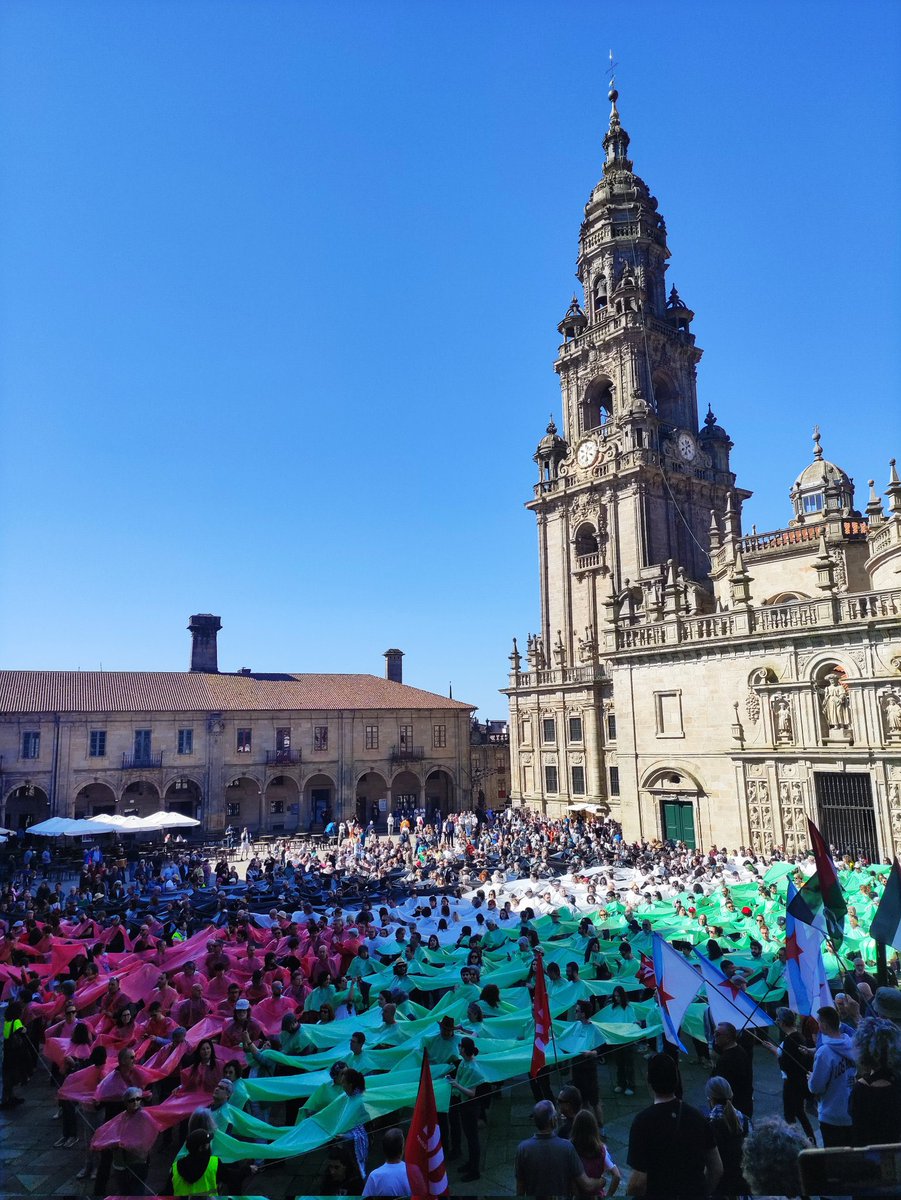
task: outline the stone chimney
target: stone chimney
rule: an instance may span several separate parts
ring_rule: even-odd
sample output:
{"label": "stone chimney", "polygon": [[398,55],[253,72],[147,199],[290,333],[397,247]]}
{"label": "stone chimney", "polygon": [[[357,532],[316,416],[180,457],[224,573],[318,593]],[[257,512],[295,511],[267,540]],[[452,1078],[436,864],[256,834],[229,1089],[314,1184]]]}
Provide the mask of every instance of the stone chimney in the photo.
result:
{"label": "stone chimney", "polygon": [[218,673],[217,644],[217,635],[221,627],[221,618],[215,615],[205,613],[191,615],[188,629],[192,635],[191,672]]}
{"label": "stone chimney", "polygon": [[403,683],[403,671],[402,660],[404,656],[404,652],[396,648],[383,652],[386,659],[386,678],[394,682]]}

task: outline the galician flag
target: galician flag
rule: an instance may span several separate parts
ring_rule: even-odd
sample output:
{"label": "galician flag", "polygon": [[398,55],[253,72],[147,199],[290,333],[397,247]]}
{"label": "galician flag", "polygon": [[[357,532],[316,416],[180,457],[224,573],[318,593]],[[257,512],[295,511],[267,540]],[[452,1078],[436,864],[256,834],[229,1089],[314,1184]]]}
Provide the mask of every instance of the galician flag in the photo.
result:
{"label": "galician flag", "polygon": [[411,1123],[405,1145],[405,1162],[412,1195],[416,1197],[428,1197],[445,1196],[448,1192],[448,1181],[428,1054],[424,1050],[418,1093]]}
{"label": "galician flag", "polygon": [[535,987],[533,999],[534,1037],[530,1076],[535,1077],[546,1064],[546,1050],[551,1037],[551,1017],[545,979],[542,954],[535,955]]}
{"label": "galician flag", "polygon": [[844,933],[844,923],[847,907],[830,853],[819,830],[808,817],[809,831],[816,864],[816,871],[796,894],[792,901],[791,914],[798,920],[822,930],[836,953],[842,944]]}
{"label": "galician flag", "polygon": [[793,882],[789,880],[786,901],[786,968],[785,977],[789,1004],[794,1011],[803,1016],[814,1015],[819,1008],[834,1004],[828,985],[822,954],[823,932],[810,921],[805,921],[795,914],[804,902]]}
{"label": "galician flag", "polygon": [[695,998],[702,984],[702,979],[688,961],[655,932],[653,936],[653,959],[656,995],[661,1014],[664,1035],[668,1041],[687,1052],[679,1037],[679,1028],[689,1005]]}
{"label": "galician flag", "polygon": [[897,949],[901,949],[901,868],[897,859],[894,859],[878,908],[870,926],[870,935],[874,940]]}
{"label": "galician flag", "polygon": [[715,963],[695,949],[694,953],[698,960],[706,988],[711,1017],[716,1024],[730,1023],[739,1030],[749,1027],[764,1028],[772,1024],[773,1020],[744,990],[731,981]]}

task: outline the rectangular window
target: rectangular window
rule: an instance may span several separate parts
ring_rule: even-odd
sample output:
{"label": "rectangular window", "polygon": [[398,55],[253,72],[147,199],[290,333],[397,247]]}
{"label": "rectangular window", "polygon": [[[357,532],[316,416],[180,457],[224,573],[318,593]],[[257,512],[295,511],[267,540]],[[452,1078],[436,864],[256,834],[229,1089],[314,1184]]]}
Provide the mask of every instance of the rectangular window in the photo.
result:
{"label": "rectangular window", "polygon": [[377,725],[367,725],[365,728],[365,748],[368,750],[378,750],[379,746],[379,730]]}
{"label": "rectangular window", "polygon": [[313,750],[323,752],[328,750],[328,726],[315,726],[314,729]]}
{"label": "rectangular window", "polygon": [[21,756],[24,759],[36,759],[40,757],[40,732],[36,731],[26,731],[22,733]]}
{"label": "rectangular window", "polygon": [[556,794],[558,791],[558,774],[556,765],[545,765],[545,791],[549,794]]}
{"label": "rectangular window", "polygon": [[542,719],[542,738],[544,743],[556,744],[556,724],[555,719],[551,717]]}
{"label": "rectangular window", "polygon": [[413,743],[413,725],[401,725],[399,728],[399,746],[401,750],[411,750]]}
{"label": "rectangular window", "polygon": [[572,791],[572,795],[585,795],[585,772],[583,766],[578,765],[571,768]]}
{"label": "rectangular window", "polygon": [[805,513],[814,513],[822,511],[823,507],[823,493],[816,493],[811,495],[807,495],[803,497],[803,509]]}
{"label": "rectangular window", "polygon": [[237,729],[236,736],[236,749],[237,753],[251,753],[252,747],[252,730],[248,728]]}
{"label": "rectangular window", "polygon": [[615,741],[617,736],[616,725],[616,717],[614,712],[608,712],[606,720],[607,736],[609,741]]}
{"label": "rectangular window", "polygon": [[658,737],[683,737],[684,733],[682,720],[681,697],[681,690],[654,693],[655,702],[656,732]]}
{"label": "rectangular window", "polygon": [[609,793],[611,797],[620,797],[620,779],[618,766],[611,766],[609,769]]}
{"label": "rectangular window", "polygon": [[276,736],[275,745],[276,751],[281,752],[289,750],[291,746],[291,731],[290,727],[276,728]]}
{"label": "rectangular window", "polygon": [[570,742],[582,743],[583,738],[582,721],[581,717],[575,716],[569,717],[569,738]]}
{"label": "rectangular window", "polygon": [[226,814],[229,819],[233,819],[240,818],[241,812],[241,806],[240,801],[236,802],[227,802],[226,807]]}
{"label": "rectangular window", "polygon": [[285,810],[284,800],[271,800],[269,805],[270,815],[283,815]]}
{"label": "rectangular window", "polygon": [[134,759],[137,764],[144,763],[149,763],[151,756],[151,730],[145,729],[139,729],[134,731]]}
{"label": "rectangular window", "polygon": [[177,737],[177,753],[180,755],[193,755],[193,728],[183,728],[178,730]]}
{"label": "rectangular window", "polygon": [[93,758],[102,758],[106,756],[106,742],[107,734],[105,730],[91,730],[89,737],[89,756]]}
{"label": "rectangular window", "polygon": [[433,725],[433,748],[446,748],[446,725],[442,724]]}

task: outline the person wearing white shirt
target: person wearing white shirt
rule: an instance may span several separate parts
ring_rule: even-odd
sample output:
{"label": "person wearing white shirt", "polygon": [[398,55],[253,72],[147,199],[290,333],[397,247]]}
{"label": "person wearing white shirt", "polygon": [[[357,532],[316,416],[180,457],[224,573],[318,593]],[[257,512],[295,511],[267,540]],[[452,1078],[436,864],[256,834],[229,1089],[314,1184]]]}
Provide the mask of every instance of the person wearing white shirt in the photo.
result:
{"label": "person wearing white shirt", "polygon": [[370,1172],[362,1193],[363,1197],[402,1197],[411,1196],[411,1188],[404,1159],[404,1135],[400,1128],[393,1127],[386,1131],[382,1139],[382,1147],[386,1163]]}

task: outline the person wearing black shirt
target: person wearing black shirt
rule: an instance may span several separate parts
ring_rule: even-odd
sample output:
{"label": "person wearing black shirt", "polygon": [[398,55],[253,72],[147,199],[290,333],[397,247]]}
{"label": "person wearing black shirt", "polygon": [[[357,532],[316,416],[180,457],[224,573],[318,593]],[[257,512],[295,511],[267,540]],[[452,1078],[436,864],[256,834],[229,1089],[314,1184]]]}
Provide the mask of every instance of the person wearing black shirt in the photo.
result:
{"label": "person wearing black shirt", "polygon": [[776,1010],[777,1024],[782,1036],[780,1044],[776,1046],[760,1038],[760,1044],[777,1057],[783,1081],[783,1115],[787,1124],[798,1122],[811,1144],[815,1144],[813,1129],[804,1104],[809,1097],[807,1075],[812,1063],[812,1056],[805,1044],[797,1025],[796,1013],[787,1008],[781,1007]]}
{"label": "person wearing black shirt", "polygon": [[735,1107],[749,1117],[753,1117],[753,1081],[752,1066],[747,1054],[738,1043],[736,1027],[728,1022],[722,1022],[716,1026],[715,1045],[717,1054],[714,1072],[728,1081],[732,1088]]}
{"label": "person wearing black shirt", "polygon": [[648,1084],[654,1096],[654,1103],[636,1115],[630,1131],[627,1161],[632,1170],[627,1189],[629,1195],[655,1200],[690,1200],[712,1193],[722,1173],[722,1165],[713,1128],[698,1110],[676,1097],[677,1073],[675,1064],[669,1056],[657,1053],[648,1062]]}

